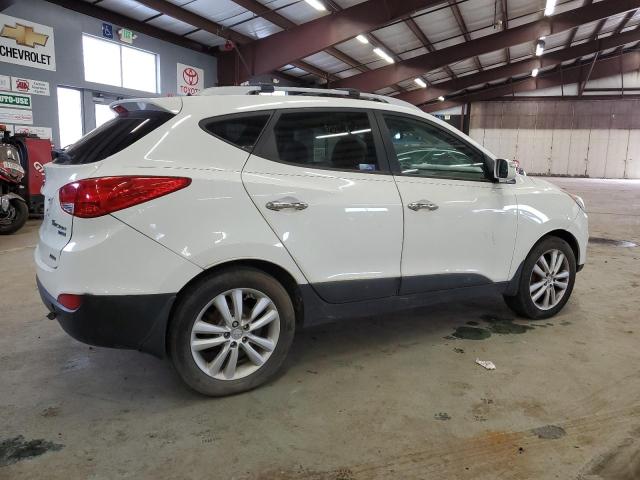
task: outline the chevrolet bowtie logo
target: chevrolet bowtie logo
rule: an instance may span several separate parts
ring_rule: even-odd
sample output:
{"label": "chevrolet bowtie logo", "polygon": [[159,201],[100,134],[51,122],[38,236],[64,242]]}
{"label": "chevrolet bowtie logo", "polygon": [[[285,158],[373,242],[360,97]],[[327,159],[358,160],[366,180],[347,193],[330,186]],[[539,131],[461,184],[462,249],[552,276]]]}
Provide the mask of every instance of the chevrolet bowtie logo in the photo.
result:
{"label": "chevrolet bowtie logo", "polygon": [[27,46],[33,48],[37,45],[45,46],[48,40],[48,35],[46,35],[34,32],[33,27],[24,25],[17,23],[16,26],[12,26],[4,25],[0,32],[0,36],[14,39],[18,45]]}

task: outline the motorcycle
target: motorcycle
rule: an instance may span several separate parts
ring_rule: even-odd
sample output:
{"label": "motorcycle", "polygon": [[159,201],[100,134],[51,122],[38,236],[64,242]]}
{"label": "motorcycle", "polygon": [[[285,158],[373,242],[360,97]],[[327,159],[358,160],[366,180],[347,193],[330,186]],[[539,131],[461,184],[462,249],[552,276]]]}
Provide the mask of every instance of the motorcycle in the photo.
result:
{"label": "motorcycle", "polygon": [[18,194],[25,171],[21,164],[19,151],[16,147],[8,142],[8,132],[4,131],[3,137],[0,141],[0,235],[6,235],[14,233],[24,226],[29,216],[29,208],[24,198]]}

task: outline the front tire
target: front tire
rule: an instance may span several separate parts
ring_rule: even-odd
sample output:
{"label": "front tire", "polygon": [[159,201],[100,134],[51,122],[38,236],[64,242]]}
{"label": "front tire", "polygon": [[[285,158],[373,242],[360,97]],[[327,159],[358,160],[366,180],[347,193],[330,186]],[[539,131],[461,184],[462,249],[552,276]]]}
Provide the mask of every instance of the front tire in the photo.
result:
{"label": "front tire", "polygon": [[28,208],[25,202],[14,197],[10,202],[9,208],[7,212],[0,211],[0,235],[6,235],[13,234],[24,226],[28,218],[29,213]]}
{"label": "front tire", "polygon": [[517,314],[532,319],[545,319],[556,315],[564,306],[568,300],[574,287],[576,272],[576,261],[574,252],[567,242],[557,237],[545,237],[535,245],[525,260],[523,266],[519,281],[517,294],[513,296],[504,296],[505,302]]}
{"label": "front tire", "polygon": [[207,396],[223,396],[243,392],[254,388],[272,379],[277,374],[285,359],[295,334],[295,312],[290,296],[282,285],[273,277],[257,269],[246,267],[223,271],[201,281],[182,294],[173,315],[169,331],[169,351],[174,365],[182,380],[193,389]]}

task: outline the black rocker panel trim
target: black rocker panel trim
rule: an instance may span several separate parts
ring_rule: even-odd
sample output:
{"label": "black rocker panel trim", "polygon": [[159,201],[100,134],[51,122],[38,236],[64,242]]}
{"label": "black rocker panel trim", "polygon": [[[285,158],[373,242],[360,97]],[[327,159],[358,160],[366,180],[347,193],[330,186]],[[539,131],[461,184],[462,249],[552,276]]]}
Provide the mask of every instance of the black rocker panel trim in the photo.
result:
{"label": "black rocker panel trim", "polygon": [[406,295],[493,284],[491,280],[479,274],[467,273],[449,273],[447,274],[439,274],[403,277],[394,277],[367,279],[349,280],[330,282],[315,283],[311,285],[318,294],[324,301],[337,304],[391,297],[398,295]]}

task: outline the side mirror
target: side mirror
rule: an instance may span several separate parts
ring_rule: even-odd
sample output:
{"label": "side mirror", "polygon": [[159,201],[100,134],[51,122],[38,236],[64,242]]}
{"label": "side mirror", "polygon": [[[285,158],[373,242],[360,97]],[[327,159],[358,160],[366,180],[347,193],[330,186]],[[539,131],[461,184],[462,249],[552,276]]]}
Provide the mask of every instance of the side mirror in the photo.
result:
{"label": "side mirror", "polygon": [[515,179],[516,175],[516,169],[514,165],[509,161],[505,159],[496,159],[494,165],[494,177],[501,183],[510,183]]}

